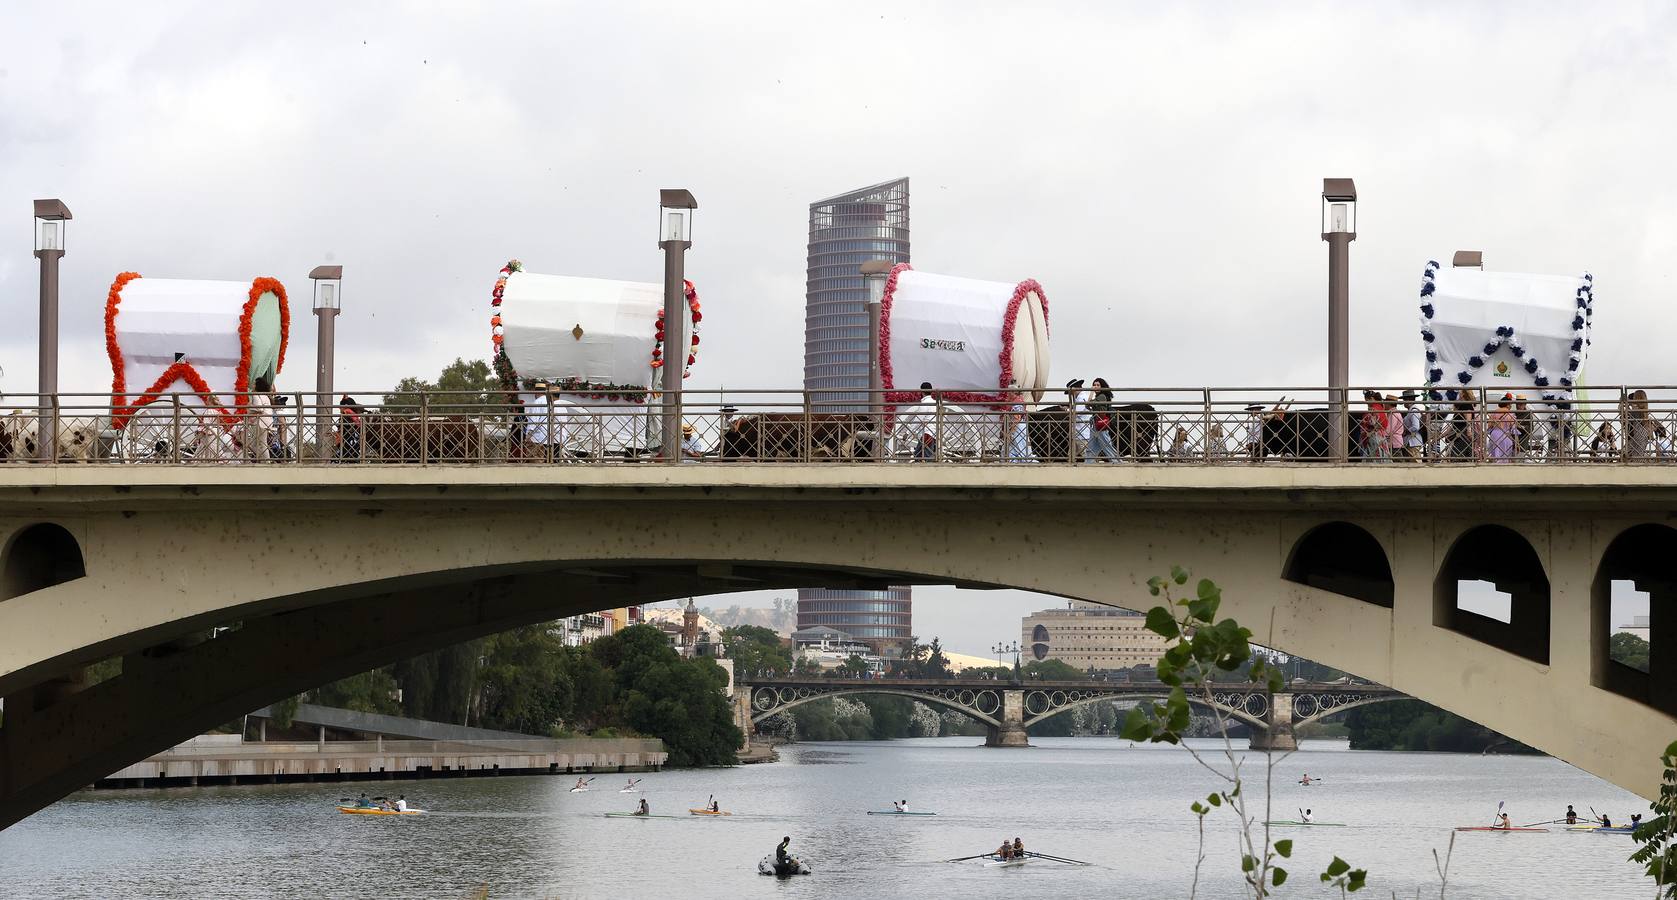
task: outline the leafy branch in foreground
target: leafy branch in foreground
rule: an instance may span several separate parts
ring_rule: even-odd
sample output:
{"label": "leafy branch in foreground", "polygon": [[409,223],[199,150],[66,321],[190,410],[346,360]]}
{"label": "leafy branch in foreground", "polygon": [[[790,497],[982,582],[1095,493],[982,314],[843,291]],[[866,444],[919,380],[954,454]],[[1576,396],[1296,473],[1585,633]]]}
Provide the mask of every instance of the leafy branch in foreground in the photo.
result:
{"label": "leafy branch in foreground", "polygon": [[[1140,705],[1130,711],[1120,733],[1129,740],[1181,744],[1199,764],[1222,779],[1226,786],[1190,808],[1199,818],[1199,846],[1190,897],[1196,896],[1201,866],[1204,860],[1204,818],[1212,809],[1228,807],[1240,825],[1241,866],[1246,890],[1257,900],[1270,896],[1270,890],[1285,883],[1289,873],[1277,862],[1292,857],[1292,840],[1270,841],[1271,789],[1274,767],[1281,761],[1265,750],[1264,819],[1261,833],[1256,830],[1257,818],[1249,813],[1243,787],[1243,758],[1234,752],[1225,717],[1217,711],[1212,687],[1216,674],[1234,672],[1250,662],[1250,681],[1273,693],[1283,689],[1283,674],[1263,657],[1252,652],[1250,631],[1232,619],[1216,619],[1222,596],[1218,585],[1207,579],[1198,580],[1192,597],[1175,598],[1171,589],[1187,585],[1189,572],[1176,565],[1168,578],[1154,576],[1148,583],[1151,595],[1164,597],[1166,604],[1148,610],[1145,627],[1170,642],[1156,666],[1159,681],[1172,687],[1166,701]],[[1222,741],[1221,756],[1227,768],[1221,768],[1181,740],[1190,723],[1190,691],[1196,701],[1212,710]],[[1367,875],[1336,858],[1320,879],[1340,888],[1342,894],[1362,889]]]}
{"label": "leafy branch in foreground", "polygon": [[1665,771],[1658,798],[1653,805],[1655,815],[1635,829],[1633,838],[1641,845],[1629,859],[1645,865],[1647,874],[1653,878],[1658,888],[1657,897],[1677,898],[1677,836],[1677,790],[1677,742],[1673,742],[1663,751],[1662,760]]}

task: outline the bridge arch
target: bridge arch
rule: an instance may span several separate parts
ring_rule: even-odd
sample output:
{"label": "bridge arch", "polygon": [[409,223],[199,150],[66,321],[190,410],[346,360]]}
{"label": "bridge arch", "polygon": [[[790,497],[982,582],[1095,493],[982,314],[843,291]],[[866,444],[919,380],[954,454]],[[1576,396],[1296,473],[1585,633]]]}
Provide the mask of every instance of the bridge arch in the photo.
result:
{"label": "bridge arch", "polygon": [[23,527],[9,539],[0,553],[0,601],[86,577],[86,566],[80,543],[68,529],[56,523],[42,522]]}
{"label": "bridge arch", "polygon": [[[1543,665],[1549,663],[1551,606],[1550,583],[1540,556],[1523,534],[1505,525],[1487,524],[1471,527],[1453,541],[1434,580],[1434,624]],[[1505,622],[1458,607],[1459,583],[1466,581],[1487,581],[1511,596],[1509,622]]]}
{"label": "bridge arch", "polygon": [[[1401,694],[1384,694],[1343,700],[1338,702],[1323,703],[1327,696],[1301,695],[1294,698],[1294,719],[1293,724],[1295,728],[1313,724],[1318,722],[1363,706],[1409,699],[1413,699]],[[1314,707],[1314,711],[1307,711],[1311,708],[1301,701],[1306,701]],[[1301,710],[1301,706],[1305,706],[1306,710]]]}
{"label": "bridge arch", "polygon": [[[1260,731],[1268,731],[1269,725],[1266,717],[1269,712],[1267,696],[1257,692],[1245,693],[1246,698],[1263,701],[1263,706],[1255,711],[1245,708],[1245,704],[1237,706],[1228,703],[1210,702],[1195,694],[1187,695],[1189,704],[1226,715]],[[1029,707],[1024,723],[1027,728],[1035,724],[1076,709],[1096,704],[1103,701],[1138,700],[1154,701],[1167,699],[1170,691],[1162,689],[1157,693],[1121,694],[1098,694],[1069,701],[1061,705],[1052,707],[1044,713],[1033,716],[1029,714]]]}
{"label": "bridge arch", "polygon": [[1392,572],[1386,549],[1376,537],[1361,526],[1338,519],[1313,526],[1295,541],[1281,574],[1286,580],[1361,600],[1385,608],[1392,608],[1395,591]]}
{"label": "bridge arch", "polygon": [[[1677,576],[1672,567],[1672,560],[1677,559],[1677,530],[1663,524],[1643,523],[1626,528],[1609,543],[1596,570],[1591,587],[1591,630],[1592,681],[1595,685],[1668,713],[1677,714]],[[1610,618],[1612,585],[1617,581],[1633,582],[1637,590],[1650,594],[1650,646],[1646,671],[1611,658],[1609,647],[1616,625]]]}
{"label": "bridge arch", "polygon": [[[854,684],[840,683],[829,689],[814,689],[802,691],[790,688],[751,686],[752,723],[756,724],[794,708],[814,701],[839,697],[865,695],[887,695],[900,696],[957,712],[988,726],[1000,728],[1003,722],[998,718],[1002,709],[1000,690],[965,689],[954,692],[973,694],[972,699],[963,704],[961,696],[948,696],[944,693],[919,691],[865,681]],[[759,706],[759,692],[776,694],[769,706]],[[993,705],[986,704],[983,699],[985,694],[992,695]],[[787,691],[793,691],[793,696],[785,696]],[[991,709],[990,714],[983,711],[987,707]]]}

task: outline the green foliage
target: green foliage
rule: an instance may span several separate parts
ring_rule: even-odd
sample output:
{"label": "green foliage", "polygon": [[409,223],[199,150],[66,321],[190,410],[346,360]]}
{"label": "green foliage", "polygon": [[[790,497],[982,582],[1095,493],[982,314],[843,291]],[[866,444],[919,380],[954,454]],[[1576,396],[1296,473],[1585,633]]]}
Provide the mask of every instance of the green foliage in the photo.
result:
{"label": "green foliage", "polygon": [[783,645],[779,635],[770,629],[758,626],[745,625],[726,629],[721,633],[728,657],[734,661],[736,674],[742,676],[759,672],[768,672],[778,676],[787,674],[793,667],[791,649]]}
{"label": "green foliage", "polygon": [[1365,885],[1367,870],[1357,869],[1353,870],[1350,865],[1336,855],[1329,866],[1320,876],[1320,881],[1339,888],[1342,894],[1361,890]]}
{"label": "green foliage", "polygon": [[1647,873],[1659,888],[1658,897],[1677,898],[1677,741],[1666,747],[1661,759],[1664,770],[1664,776],[1658,797],[1653,805],[1654,815],[1636,829],[1632,837],[1640,846],[1629,859],[1644,865]]}
{"label": "green foliage", "polygon": [[432,412],[440,415],[477,413],[485,406],[503,401],[498,378],[494,377],[488,364],[480,360],[467,361],[459,358],[443,369],[434,383],[415,377],[407,377],[400,380],[392,392],[382,398],[382,407],[386,410],[399,413],[416,413],[418,401],[414,394],[422,391],[439,393],[433,401]]}
{"label": "green foliage", "polygon": [[638,732],[663,739],[672,766],[731,765],[744,736],[733,723],[730,706],[723,692],[727,682],[726,673],[710,659],[684,660],[675,652],[662,632],[653,626],[639,625],[594,642],[588,648],[598,661],[612,670],[622,722]]}
{"label": "green foliage", "polygon": [[480,671],[479,722],[483,727],[535,735],[550,733],[569,717],[574,701],[574,689],[566,670],[568,649],[564,646],[562,637],[545,624],[514,629],[489,638]]}
{"label": "green foliage", "polygon": [[1617,632],[1610,637],[1608,651],[1609,659],[1645,673],[1649,671],[1649,660],[1650,642],[1627,632]]}
{"label": "green foliage", "polygon": [[309,702],[327,706],[369,713],[396,715],[402,711],[395,699],[398,685],[387,669],[378,669],[348,677],[316,689],[307,695]]}
{"label": "green foliage", "polygon": [[870,667],[864,658],[859,655],[851,655],[835,671],[839,674],[846,677],[860,677],[870,671]]}
{"label": "green foliage", "polygon": [[1419,700],[1405,699],[1359,707],[1347,713],[1344,721],[1348,730],[1351,749],[1388,750],[1407,750],[1481,753],[1490,747],[1525,752],[1536,752],[1491,730]]}

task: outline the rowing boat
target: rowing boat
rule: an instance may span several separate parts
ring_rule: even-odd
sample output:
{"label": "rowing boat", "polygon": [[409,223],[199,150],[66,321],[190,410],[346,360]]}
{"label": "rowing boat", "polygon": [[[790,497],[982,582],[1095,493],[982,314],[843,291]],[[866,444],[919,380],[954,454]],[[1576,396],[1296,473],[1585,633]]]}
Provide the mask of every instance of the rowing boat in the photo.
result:
{"label": "rowing boat", "polygon": [[1308,822],[1292,820],[1275,820],[1273,821],[1267,821],[1263,824],[1270,826],[1298,826],[1321,827],[1346,827],[1344,823],[1312,822]]}
{"label": "rowing boat", "polygon": [[373,807],[355,807],[337,806],[338,811],[343,814],[372,815],[417,815],[422,814],[426,811],[418,809],[396,810]]}
{"label": "rowing boat", "polygon": [[1580,824],[1570,825],[1566,827],[1566,831],[1577,832],[1592,832],[1601,829],[1602,825],[1586,823]]}
{"label": "rowing boat", "polygon": [[657,815],[633,813],[612,812],[603,813],[605,817],[645,819],[673,819],[678,817],[667,815]]}
{"label": "rowing boat", "polygon": [[894,816],[937,816],[936,812],[910,811],[888,810],[868,810],[867,815]]}
{"label": "rowing boat", "polygon": [[1593,830],[1598,834],[1633,834],[1636,829],[1626,826],[1599,826]]}
{"label": "rowing boat", "polygon": [[1510,832],[1533,833],[1548,833],[1547,828],[1518,827],[1503,828],[1492,826],[1462,826],[1454,829],[1459,832],[1494,832],[1505,833]]}
{"label": "rowing boat", "polygon": [[625,788],[618,791],[620,793],[639,793],[643,791],[638,788]]}
{"label": "rowing boat", "polygon": [[574,787],[568,790],[573,793],[581,792],[586,792],[591,789],[584,787]]}
{"label": "rowing boat", "polygon": [[699,816],[731,816],[733,813],[726,811],[714,811],[709,809],[693,808],[689,808],[689,814]]}
{"label": "rowing boat", "polygon": [[991,856],[989,861],[983,863],[984,867],[991,868],[1016,867],[1022,866],[1032,861],[1030,858],[1016,859],[1008,859],[1004,860],[997,857]]}

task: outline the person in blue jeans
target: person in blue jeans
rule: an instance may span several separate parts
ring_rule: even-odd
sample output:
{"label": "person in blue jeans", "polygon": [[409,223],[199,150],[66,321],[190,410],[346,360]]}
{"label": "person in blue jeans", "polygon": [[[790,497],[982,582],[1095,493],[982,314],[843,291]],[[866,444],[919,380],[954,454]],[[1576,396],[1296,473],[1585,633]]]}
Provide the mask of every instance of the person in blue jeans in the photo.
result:
{"label": "person in blue jeans", "polygon": [[1085,462],[1092,463],[1101,459],[1115,461],[1117,456],[1113,440],[1112,402],[1114,397],[1105,379],[1097,377],[1090,382],[1091,397],[1086,414],[1088,421],[1088,439]]}

